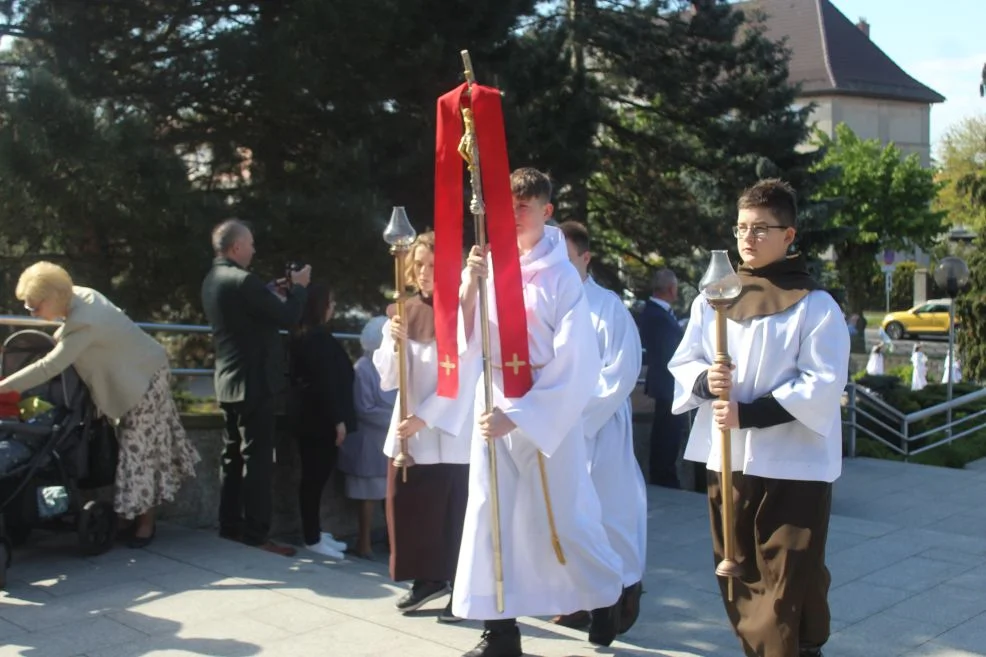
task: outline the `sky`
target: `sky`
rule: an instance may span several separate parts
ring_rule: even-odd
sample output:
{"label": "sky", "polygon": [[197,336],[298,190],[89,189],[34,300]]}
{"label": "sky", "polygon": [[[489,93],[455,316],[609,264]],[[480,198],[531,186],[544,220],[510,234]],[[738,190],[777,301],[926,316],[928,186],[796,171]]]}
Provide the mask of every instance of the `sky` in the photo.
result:
{"label": "sky", "polygon": [[944,96],[947,101],[932,106],[930,121],[933,154],[943,134],[954,124],[966,117],[986,114],[986,98],[980,98],[979,88],[986,54],[986,0],[953,0],[936,4],[919,0],[830,0],[852,22],[864,17],[870,25],[870,39],[912,77]]}

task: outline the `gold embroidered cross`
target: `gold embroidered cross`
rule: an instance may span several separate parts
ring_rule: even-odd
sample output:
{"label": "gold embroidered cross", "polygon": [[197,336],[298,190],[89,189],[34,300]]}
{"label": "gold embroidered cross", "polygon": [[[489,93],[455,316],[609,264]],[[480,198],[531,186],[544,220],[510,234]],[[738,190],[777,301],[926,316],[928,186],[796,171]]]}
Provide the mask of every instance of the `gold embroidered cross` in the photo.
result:
{"label": "gold embroidered cross", "polygon": [[513,369],[514,376],[518,376],[520,368],[528,364],[525,361],[519,360],[518,354],[514,353],[512,361],[504,363],[504,367],[508,367]]}
{"label": "gold embroidered cross", "polygon": [[445,360],[439,363],[440,367],[444,369],[446,376],[450,376],[452,370],[456,368],[456,364],[452,362],[448,354],[445,355]]}

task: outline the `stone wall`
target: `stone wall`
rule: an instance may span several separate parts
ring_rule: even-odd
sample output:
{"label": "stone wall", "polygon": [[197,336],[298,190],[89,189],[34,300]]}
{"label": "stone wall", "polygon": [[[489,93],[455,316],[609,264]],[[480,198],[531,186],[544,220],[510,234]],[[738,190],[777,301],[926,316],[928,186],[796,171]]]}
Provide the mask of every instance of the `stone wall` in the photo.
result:
{"label": "stone wall", "polygon": [[[164,505],[160,511],[160,518],[186,526],[200,528],[216,528],[219,503],[219,477],[222,446],[223,421],[221,415],[182,415],[189,438],[198,450],[201,458],[196,470],[196,478],[185,483],[175,502]],[[272,535],[278,538],[300,542],[301,530],[297,494],[300,477],[300,467],[295,442],[287,431],[279,430],[275,439],[275,466],[274,470]],[[334,472],[324,493],[322,504],[322,529],[338,536],[356,535],[356,505],[342,496],[343,476]],[[382,502],[375,525],[382,529],[384,522]]]}
{"label": "stone wall", "polygon": [[[219,500],[219,478],[223,423],[221,415],[183,415],[183,421],[190,439],[198,450],[202,461],[197,465],[196,478],[186,482],[175,501],[162,507],[159,514],[162,519],[186,526],[200,528],[216,528]],[[274,510],[272,534],[282,540],[300,541],[301,530],[298,510],[297,493],[300,471],[297,452],[294,441],[286,431],[279,430],[275,442],[275,464],[273,490]],[[322,509],[323,530],[333,532],[337,537],[356,535],[356,505],[343,497],[343,477],[334,472],[323,496]],[[635,451],[646,479],[653,403],[638,390],[633,396],[634,414],[633,420]],[[694,491],[694,468],[689,464],[682,464],[679,457],[679,474],[683,487]],[[381,531],[384,526],[382,503],[377,515],[375,526]]]}

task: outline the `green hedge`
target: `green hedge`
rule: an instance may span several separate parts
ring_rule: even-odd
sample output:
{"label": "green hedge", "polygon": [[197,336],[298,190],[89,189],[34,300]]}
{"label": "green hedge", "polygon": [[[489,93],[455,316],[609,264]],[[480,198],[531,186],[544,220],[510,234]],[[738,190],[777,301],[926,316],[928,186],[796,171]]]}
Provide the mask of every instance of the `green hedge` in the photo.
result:
{"label": "green hedge", "polygon": [[[911,413],[943,403],[947,400],[947,386],[940,384],[931,384],[921,391],[909,390],[910,371],[904,372],[909,367],[902,367],[900,372],[879,376],[864,375],[856,377],[856,383],[877,393],[886,403],[905,414]],[[986,457],[986,430],[981,430],[949,444],[938,446],[933,449],[906,459],[911,462],[962,469],[969,462]],[[856,455],[895,460],[906,460],[901,456],[869,436],[858,435]],[[901,446],[900,439],[868,418],[859,417],[859,424],[893,444]],[[912,424],[909,430],[911,435],[917,435],[941,425],[946,415],[943,414]],[[953,411],[953,421],[972,413],[986,409],[986,400],[981,400]],[[953,396],[957,397],[981,390],[977,384],[962,382],[953,385]],[[925,439],[910,443],[910,450],[918,449],[929,441]],[[944,436],[944,430],[929,437],[931,443]]]}

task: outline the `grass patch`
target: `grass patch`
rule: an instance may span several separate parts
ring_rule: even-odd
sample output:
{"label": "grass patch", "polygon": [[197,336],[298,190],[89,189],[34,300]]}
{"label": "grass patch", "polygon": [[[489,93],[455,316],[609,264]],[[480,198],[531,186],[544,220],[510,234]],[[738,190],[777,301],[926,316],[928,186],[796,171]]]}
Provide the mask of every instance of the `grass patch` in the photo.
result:
{"label": "grass patch", "polygon": [[867,328],[878,328],[881,324],[883,319],[887,313],[883,311],[870,310],[862,312],[865,320],[866,320]]}

